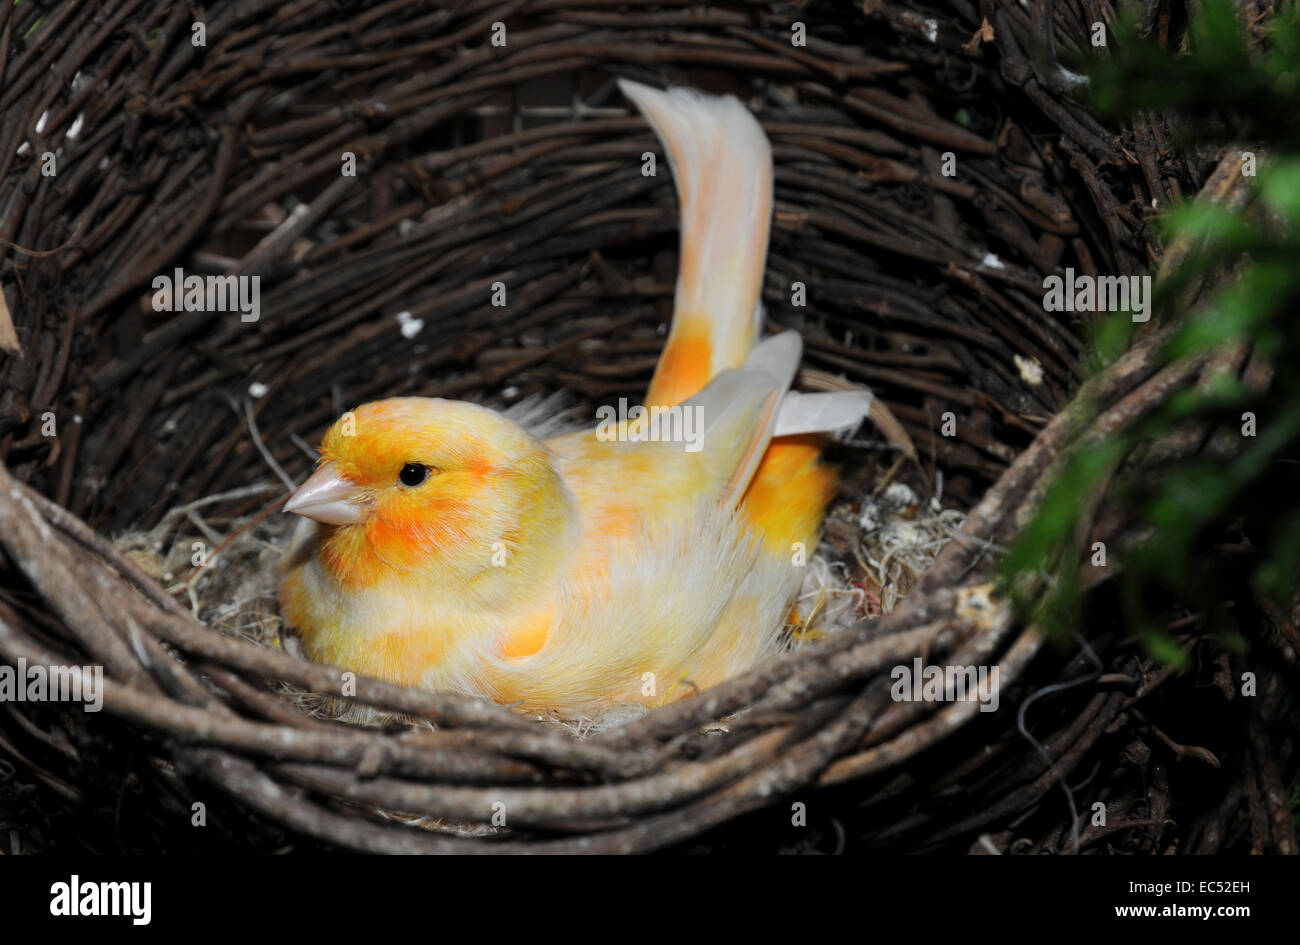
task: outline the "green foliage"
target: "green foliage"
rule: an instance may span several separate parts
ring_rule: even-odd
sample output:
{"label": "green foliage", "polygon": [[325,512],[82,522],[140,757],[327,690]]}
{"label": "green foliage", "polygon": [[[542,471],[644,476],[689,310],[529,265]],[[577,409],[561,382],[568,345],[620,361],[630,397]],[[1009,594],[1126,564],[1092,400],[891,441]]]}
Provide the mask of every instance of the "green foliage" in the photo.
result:
{"label": "green foliage", "polygon": [[[1245,345],[1269,358],[1277,370],[1267,391],[1253,391],[1228,372],[1176,394],[1138,423],[1107,437],[1075,445],[1033,519],[1003,562],[1003,576],[1022,607],[1035,602],[1034,618],[1051,631],[1065,633],[1080,622],[1083,603],[1079,572],[1091,555],[1082,515],[1125,463],[1144,461],[1142,472],[1116,480],[1115,497],[1144,541],[1109,552],[1121,559],[1120,592],[1130,633],[1144,641],[1150,653],[1167,663],[1180,664],[1185,656],[1161,625],[1154,602],[1170,601],[1221,619],[1229,595],[1221,561],[1212,548],[1232,523],[1243,526],[1258,551],[1250,578],[1254,590],[1287,607],[1300,575],[1300,354],[1300,118],[1300,10],[1293,4],[1277,12],[1260,37],[1246,32],[1227,0],[1205,0],[1189,34],[1190,53],[1169,52],[1139,38],[1132,20],[1120,23],[1110,55],[1090,67],[1092,104],[1101,115],[1119,120],[1138,111],[1164,111],[1188,140],[1255,149],[1259,172],[1251,182],[1257,200],[1245,210],[1188,202],[1167,210],[1159,222],[1165,239],[1184,238],[1190,247],[1180,266],[1157,286],[1153,305],[1160,322],[1173,327],[1162,356],[1166,363]],[[1198,431],[1242,438],[1228,458],[1195,453],[1154,463],[1142,448],[1165,433],[1196,437]],[[1086,363],[1094,372],[1113,362],[1131,344],[1137,329],[1127,313],[1117,313],[1096,329]],[[1180,311],[1179,299],[1201,279],[1216,287],[1190,311]]]}
{"label": "green foliage", "polygon": [[1300,35],[1297,10],[1292,4],[1274,14],[1265,44],[1257,47],[1228,0],[1208,0],[1200,4],[1201,16],[1192,23],[1188,39],[1191,55],[1174,55],[1138,37],[1132,9],[1121,12],[1107,57],[1081,66],[1091,76],[1092,104],[1101,115],[1121,119],[1141,110],[1172,111],[1189,123],[1188,132],[1204,131],[1207,124],[1231,127],[1248,140],[1268,140],[1285,152],[1300,148],[1300,123],[1287,119],[1286,112],[1294,115],[1300,83]]}

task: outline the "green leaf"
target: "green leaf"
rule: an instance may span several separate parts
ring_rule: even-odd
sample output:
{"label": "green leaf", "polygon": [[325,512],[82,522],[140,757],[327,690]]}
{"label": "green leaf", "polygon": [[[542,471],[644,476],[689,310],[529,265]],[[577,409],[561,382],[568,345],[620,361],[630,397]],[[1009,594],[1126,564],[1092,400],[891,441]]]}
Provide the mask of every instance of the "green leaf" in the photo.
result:
{"label": "green leaf", "polygon": [[1159,220],[1162,231],[1168,239],[1181,235],[1194,241],[1202,241],[1212,247],[1246,246],[1255,235],[1254,229],[1240,213],[1219,205],[1196,202],[1186,202],[1177,205],[1165,213]]}
{"label": "green leaf", "polygon": [[1144,638],[1144,642],[1149,653],[1153,658],[1166,665],[1184,669],[1190,664],[1186,654],[1174,638],[1162,631],[1147,633]]}
{"label": "green leaf", "polygon": [[1300,158],[1294,157],[1280,159],[1269,164],[1260,174],[1258,185],[1262,199],[1273,209],[1287,218],[1293,225],[1300,223]]}

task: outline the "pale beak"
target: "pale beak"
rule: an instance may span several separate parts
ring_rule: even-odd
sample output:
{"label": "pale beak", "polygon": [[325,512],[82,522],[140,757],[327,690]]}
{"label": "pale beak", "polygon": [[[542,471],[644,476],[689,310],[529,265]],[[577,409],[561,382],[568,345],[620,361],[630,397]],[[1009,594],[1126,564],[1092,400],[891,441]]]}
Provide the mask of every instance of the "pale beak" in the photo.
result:
{"label": "pale beak", "polygon": [[316,471],[286,502],[283,511],[290,512],[327,524],[338,525],[352,524],[361,521],[365,515],[361,490],[340,475],[334,462],[329,462]]}

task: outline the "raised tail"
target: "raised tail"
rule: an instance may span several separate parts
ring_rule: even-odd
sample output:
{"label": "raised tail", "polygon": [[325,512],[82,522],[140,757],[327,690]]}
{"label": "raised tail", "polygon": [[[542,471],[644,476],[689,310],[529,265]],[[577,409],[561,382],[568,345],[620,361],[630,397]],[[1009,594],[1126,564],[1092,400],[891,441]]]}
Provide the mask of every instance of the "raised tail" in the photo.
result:
{"label": "raised tail", "polygon": [[639,108],[665,147],[681,205],[681,249],[673,317],[669,337],[646,396],[646,405],[675,405],[695,395],[723,370],[740,367],[759,336],[761,325],[760,299],[773,205],[771,146],[756,119],[734,96],[715,97],[684,88],[662,91],[621,79],[620,88]]}
{"label": "raised tail", "polygon": [[[762,331],[762,312],[760,300],[773,208],[773,174],[770,144],[756,118],[733,96],[717,97],[682,88],[661,91],[620,79],[620,89],[637,105],[665,147],[681,204],[681,248],[673,317],[669,335],[646,397],[646,406],[671,406],[693,398],[724,371],[743,367]],[[871,399],[850,394],[818,394],[781,402],[766,435],[750,443],[729,485],[744,489],[740,509],[773,552],[787,554],[797,546],[812,547],[837,484],[835,472],[820,461],[826,431],[853,425],[866,414]]]}

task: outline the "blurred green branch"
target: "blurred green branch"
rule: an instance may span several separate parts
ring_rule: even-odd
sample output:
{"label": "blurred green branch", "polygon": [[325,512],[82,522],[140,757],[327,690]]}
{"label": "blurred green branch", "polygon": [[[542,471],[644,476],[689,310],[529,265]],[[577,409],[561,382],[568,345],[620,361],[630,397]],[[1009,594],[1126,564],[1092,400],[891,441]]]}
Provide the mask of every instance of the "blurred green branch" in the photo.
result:
{"label": "blurred green branch", "polygon": [[[1003,576],[1020,605],[1047,629],[1065,634],[1080,622],[1084,604],[1081,575],[1099,559],[1090,540],[1092,513],[1104,494],[1114,505],[1108,521],[1123,521],[1123,541],[1107,551],[1117,566],[1127,629],[1165,662],[1180,663],[1184,655],[1157,616],[1172,600],[1227,631],[1225,602],[1233,595],[1215,543],[1239,530],[1252,548],[1250,587],[1289,611],[1300,573],[1300,333],[1296,318],[1300,286],[1300,11],[1290,3],[1266,24],[1246,30],[1227,0],[1204,0],[1188,35],[1188,53],[1171,52],[1141,38],[1131,18],[1118,25],[1109,55],[1088,67],[1091,104],[1105,118],[1119,121],[1141,111],[1164,113],[1186,142],[1219,145],[1250,199],[1219,203],[1197,200],[1170,208],[1159,220],[1169,262],[1156,283],[1153,311],[1169,335],[1161,356],[1166,365],[1198,357],[1216,368],[1190,389],[1180,390],[1131,425],[1068,451],[1038,510],[1003,563]],[[1103,321],[1092,342],[1090,367],[1099,371],[1128,349],[1140,329],[1128,313],[1116,313]]]}

